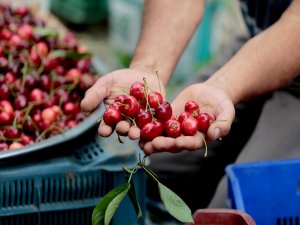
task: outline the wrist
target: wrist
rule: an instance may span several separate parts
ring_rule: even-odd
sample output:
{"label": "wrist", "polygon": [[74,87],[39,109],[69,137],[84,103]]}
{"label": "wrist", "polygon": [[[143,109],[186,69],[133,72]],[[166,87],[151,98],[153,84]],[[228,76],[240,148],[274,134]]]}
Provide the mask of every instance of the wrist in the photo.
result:
{"label": "wrist", "polygon": [[230,99],[233,103],[234,105],[240,101],[237,94],[232,85],[228,77],[221,74],[216,73],[206,81],[209,85],[212,85],[220,89],[225,92]]}
{"label": "wrist", "polygon": [[156,76],[156,72],[158,74],[159,78],[163,84],[165,86],[166,86],[173,70],[168,67],[168,63],[166,63],[162,65],[160,62],[162,60],[150,57],[143,55],[140,56],[136,53],[133,57],[133,58],[130,64],[129,68],[132,69],[150,74],[152,74]]}

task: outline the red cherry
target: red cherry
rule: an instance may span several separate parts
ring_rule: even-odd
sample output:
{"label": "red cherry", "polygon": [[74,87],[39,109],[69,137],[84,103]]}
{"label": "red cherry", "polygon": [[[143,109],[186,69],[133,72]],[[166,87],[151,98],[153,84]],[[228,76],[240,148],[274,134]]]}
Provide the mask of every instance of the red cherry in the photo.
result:
{"label": "red cherry", "polygon": [[140,108],[136,116],[136,123],[139,128],[142,129],[142,127],[146,124],[151,122],[152,120],[152,115],[148,112],[147,112],[143,109]]}
{"label": "red cherry", "polygon": [[21,131],[18,129],[12,126],[8,126],[10,127],[6,127],[6,129],[4,131],[4,136],[7,138],[15,139],[20,137],[21,135]]}
{"label": "red cherry", "polygon": [[114,102],[121,103],[123,104],[126,97],[126,95],[120,94],[122,95],[118,95],[115,99]]}
{"label": "red cherry", "polygon": [[52,123],[46,120],[42,120],[39,125],[40,125],[40,127],[42,131],[48,129],[52,124]]}
{"label": "red cherry", "polygon": [[9,145],[7,143],[3,142],[1,142],[0,145],[0,151],[5,151],[9,149]]}
{"label": "red cherry", "polygon": [[199,125],[198,130],[204,133],[206,133],[211,123],[211,122],[215,119],[208,114],[206,113],[200,113],[200,114],[195,116],[195,117],[198,121]]}
{"label": "red cherry", "polygon": [[152,92],[148,94],[148,102],[150,106],[150,107],[155,108],[156,108],[161,104],[163,103],[163,99],[162,95],[158,92]]}
{"label": "red cherry", "polygon": [[10,95],[10,90],[8,85],[4,83],[1,85],[0,86],[0,99],[8,99]]}
{"label": "red cherry", "polygon": [[31,51],[30,53],[34,53],[41,58],[43,58],[48,55],[49,49],[48,51],[48,46],[43,42],[39,42],[32,46]]}
{"label": "red cherry", "polygon": [[73,128],[77,126],[79,124],[77,122],[73,120],[70,120],[66,122],[66,127],[71,128]]}
{"label": "red cherry", "polygon": [[25,77],[25,87],[30,89],[34,88],[37,84],[37,77],[36,79],[35,75],[31,74],[27,74]]}
{"label": "red cherry", "polygon": [[11,31],[8,29],[5,28],[1,30],[0,35],[1,38],[8,41],[12,36],[13,35],[12,31]]}
{"label": "red cherry", "polygon": [[33,121],[36,126],[40,126],[40,125],[42,121],[41,113],[37,113],[33,115],[32,118]]}
{"label": "red cherry", "polygon": [[109,104],[109,108],[113,108],[119,111],[121,111],[121,107],[122,109],[121,105],[116,102],[113,102],[110,106]]}
{"label": "red cherry", "polygon": [[16,75],[15,74],[11,72],[7,72],[4,77],[4,80],[3,80],[6,84],[10,84],[17,80]]}
{"label": "red cherry", "polygon": [[24,145],[24,146],[33,144],[35,143],[32,137],[28,135],[23,134],[20,138],[19,141],[20,143]]}
{"label": "red cherry", "polygon": [[40,78],[40,84],[43,89],[49,92],[51,89],[51,80],[50,76],[46,75],[42,75]]}
{"label": "red cherry", "polygon": [[57,101],[58,102],[62,104],[64,104],[68,102],[69,101],[70,101],[69,95],[67,91],[64,89],[60,89],[55,93],[55,97]]}
{"label": "red cherry", "polygon": [[192,116],[193,115],[189,112],[183,112],[179,115],[178,120],[181,124],[183,120]]}
{"label": "red cherry", "polygon": [[0,111],[3,111],[8,113],[9,114],[13,115],[14,110],[12,104],[7,100],[1,100],[0,103]]}
{"label": "red cherry", "polygon": [[57,75],[64,76],[66,72],[66,71],[63,66],[59,65],[54,69],[54,71]]}
{"label": "red cherry", "polygon": [[80,79],[79,84],[78,86],[80,90],[85,92],[88,89],[95,83],[95,79],[94,79],[93,75],[89,74],[83,74]]}
{"label": "red cherry", "polygon": [[187,135],[188,136],[193,136],[197,133],[199,125],[198,120],[192,117],[190,117],[185,119],[184,119],[181,125],[182,125],[182,130],[183,134]]}
{"label": "red cherry", "polygon": [[21,17],[23,17],[28,14],[29,10],[27,6],[22,5],[18,7],[15,9],[15,15],[17,15]]}
{"label": "red cherry", "polygon": [[132,96],[126,96],[126,97],[123,103],[125,105],[122,105],[121,110],[124,115],[128,117],[133,118],[135,117],[137,113],[139,108],[138,106],[139,106],[138,102],[136,98]]}
{"label": "red cherry", "polygon": [[155,121],[154,123],[158,130],[161,135],[163,134],[163,123],[159,121]]}
{"label": "red cherry", "polygon": [[50,72],[55,69],[58,65],[59,63],[59,59],[57,58],[45,58],[44,61],[44,70],[46,73]]}
{"label": "red cherry", "polygon": [[82,75],[80,71],[80,70],[77,69],[77,68],[73,68],[71,69],[67,72],[65,76],[67,81],[75,82],[75,83],[79,82],[79,79],[80,81]]}
{"label": "red cherry", "polygon": [[43,110],[41,114],[42,120],[45,121],[52,123],[56,121],[57,119],[57,113],[52,109],[54,108],[47,108]]}
{"label": "red cherry", "polygon": [[14,101],[14,105],[17,110],[21,110],[28,106],[28,102],[26,96],[22,95],[18,95],[15,99]]}
{"label": "red cherry", "polygon": [[65,78],[62,76],[58,75],[54,77],[54,88],[55,88],[59,87],[65,83]]}
{"label": "red cherry", "polygon": [[39,55],[35,52],[31,52],[29,56],[29,59],[33,64],[38,65],[41,63],[41,59]]}
{"label": "red cherry", "polygon": [[64,105],[63,110],[63,111],[65,114],[74,116],[74,117],[79,113],[80,109],[79,105],[72,102],[68,102]]}
{"label": "red cherry", "polygon": [[197,102],[193,101],[188,101],[187,103],[186,101],[185,107],[185,111],[188,112],[192,113],[200,111],[199,110],[199,106]]}
{"label": "red cherry", "polygon": [[47,101],[43,103],[43,107],[48,108],[53,106],[57,104],[57,99],[53,97],[52,99],[49,95],[47,98],[46,96]]}
{"label": "red cherry", "polygon": [[161,123],[157,122],[152,122],[145,124],[141,130],[141,139],[144,141],[151,141],[155,138],[162,135],[163,130],[162,127]]}
{"label": "red cherry", "polygon": [[107,108],[104,113],[103,115],[103,119],[106,124],[113,127],[114,126],[119,122],[121,121],[121,115],[120,111],[114,108]]}
{"label": "red cherry", "polygon": [[13,142],[11,145],[10,143],[9,150],[13,150],[18,149],[24,147],[24,145],[18,142]]}
{"label": "red cherry", "polygon": [[32,39],[33,33],[33,29],[31,25],[27,24],[24,24],[20,26],[18,30],[18,35],[22,38],[26,40],[30,39],[31,37]]}
{"label": "red cherry", "polygon": [[172,109],[171,105],[168,102],[164,101],[166,102],[162,102],[155,110],[155,117],[160,120],[163,121],[169,120],[171,118],[172,114]]}
{"label": "red cherry", "polygon": [[82,73],[88,73],[90,71],[91,65],[91,59],[89,58],[83,58],[78,61],[76,66],[78,70],[79,69]]}
{"label": "red cherry", "polygon": [[8,64],[8,60],[4,57],[0,57],[0,68],[4,69],[7,68]]}
{"label": "red cherry", "polygon": [[139,104],[140,108],[146,109],[147,104],[147,100],[144,98],[142,99],[140,99]]}
{"label": "red cherry", "polygon": [[169,137],[176,138],[180,136],[181,134],[181,124],[178,120],[174,119],[168,119],[170,120],[166,121],[165,125],[165,129],[164,129],[166,133],[167,136]]}
{"label": "red cherry", "polygon": [[11,46],[14,46],[19,47],[21,44],[22,40],[20,36],[18,35],[14,35],[10,38],[9,42]]}
{"label": "red cherry", "polygon": [[44,96],[44,94],[42,90],[38,88],[33,89],[30,93],[30,96],[29,97],[30,101],[34,101],[38,102],[43,100]]}
{"label": "red cherry", "polygon": [[4,48],[0,46],[0,56],[3,57],[5,55]]}
{"label": "red cherry", "polygon": [[0,113],[0,124],[7,124],[11,123],[13,119],[13,115],[8,113],[4,111],[3,111],[1,112]]}
{"label": "red cherry", "polygon": [[133,83],[130,89],[130,95],[135,97],[136,99],[140,99],[145,98],[145,87],[143,83],[139,82],[134,82],[136,83]]}
{"label": "red cherry", "polygon": [[23,126],[24,130],[28,131],[29,132],[34,132],[35,131],[35,127],[34,127],[32,119],[29,119],[27,118],[24,123]]}
{"label": "red cherry", "polygon": [[62,115],[63,113],[61,107],[57,105],[53,105],[55,106],[52,106],[52,108],[54,111],[54,113],[55,111],[57,115]]}

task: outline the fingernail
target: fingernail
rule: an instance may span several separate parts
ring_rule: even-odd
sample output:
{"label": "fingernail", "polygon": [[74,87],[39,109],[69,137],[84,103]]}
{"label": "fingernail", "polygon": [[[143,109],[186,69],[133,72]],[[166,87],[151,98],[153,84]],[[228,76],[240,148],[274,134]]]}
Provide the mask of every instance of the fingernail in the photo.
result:
{"label": "fingernail", "polygon": [[214,140],[218,139],[220,136],[220,129],[219,128],[215,128],[214,131]]}

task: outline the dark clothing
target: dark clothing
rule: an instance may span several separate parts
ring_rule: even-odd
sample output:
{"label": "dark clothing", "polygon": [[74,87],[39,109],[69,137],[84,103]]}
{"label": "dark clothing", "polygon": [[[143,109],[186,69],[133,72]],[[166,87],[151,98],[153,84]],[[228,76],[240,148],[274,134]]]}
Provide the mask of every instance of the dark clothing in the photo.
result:
{"label": "dark clothing", "polygon": [[254,36],[274,23],[280,18],[283,12],[287,9],[291,2],[291,0],[240,0],[241,9],[244,17],[245,22],[247,26],[251,36]]}

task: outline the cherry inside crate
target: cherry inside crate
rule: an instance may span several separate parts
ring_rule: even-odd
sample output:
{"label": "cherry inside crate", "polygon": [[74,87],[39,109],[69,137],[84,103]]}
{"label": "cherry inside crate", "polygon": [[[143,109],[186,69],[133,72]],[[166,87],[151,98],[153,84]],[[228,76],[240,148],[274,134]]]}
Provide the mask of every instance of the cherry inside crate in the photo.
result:
{"label": "cherry inside crate", "polygon": [[[13,162],[21,159],[19,158],[26,159],[22,157],[31,157],[33,153],[38,159],[39,156],[44,157],[48,157],[53,155],[62,153],[63,154],[71,150],[80,144],[82,144],[89,141],[90,137],[96,135],[97,125],[97,121],[103,110],[102,107],[99,107],[76,126],[68,130],[61,134],[56,135],[40,142],[17,149],[5,151],[0,151],[0,164],[4,164]],[[92,70],[103,73],[108,71],[105,64],[101,60],[97,58],[92,58]]]}

